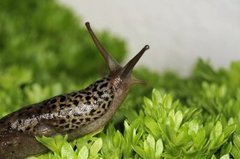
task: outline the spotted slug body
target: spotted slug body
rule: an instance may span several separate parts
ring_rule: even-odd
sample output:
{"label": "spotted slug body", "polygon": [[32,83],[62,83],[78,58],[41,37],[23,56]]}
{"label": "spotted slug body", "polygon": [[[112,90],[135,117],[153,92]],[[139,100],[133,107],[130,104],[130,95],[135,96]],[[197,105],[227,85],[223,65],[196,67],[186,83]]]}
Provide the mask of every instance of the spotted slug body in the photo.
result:
{"label": "spotted slug body", "polygon": [[57,134],[68,134],[70,141],[76,138],[103,128],[112,117],[126,96],[130,87],[134,84],[139,83],[143,83],[143,81],[134,78],[131,74],[133,68],[142,55],[150,47],[147,45],[133,58],[123,67],[118,64],[103,47],[93,32],[88,22],[87,21],[86,26],[96,46],[99,50],[108,65],[110,71],[109,75],[95,82],[86,88],[82,90],[62,95],[59,95],[41,102],[23,108],[0,119],[0,159],[21,159],[31,155],[35,155],[43,153],[48,150],[36,140],[35,136],[53,136]]}

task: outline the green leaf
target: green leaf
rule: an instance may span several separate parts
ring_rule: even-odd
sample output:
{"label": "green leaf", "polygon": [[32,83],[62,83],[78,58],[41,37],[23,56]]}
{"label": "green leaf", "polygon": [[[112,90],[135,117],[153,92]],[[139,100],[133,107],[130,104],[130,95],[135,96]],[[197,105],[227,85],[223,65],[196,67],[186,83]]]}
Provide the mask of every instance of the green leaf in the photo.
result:
{"label": "green leaf", "polygon": [[98,138],[92,145],[90,149],[90,156],[97,156],[98,152],[101,150],[102,146],[103,142],[102,144],[102,139],[100,138]]}
{"label": "green leaf", "polygon": [[44,145],[53,152],[57,152],[55,153],[59,154],[61,153],[61,148],[64,144],[65,141],[66,143],[67,137],[67,136],[56,135],[54,138],[48,137],[42,136],[44,137],[36,137],[36,139]]}
{"label": "green leaf", "polygon": [[206,134],[205,129],[202,128],[200,129],[199,130],[195,136],[193,136],[193,139],[194,143],[193,144],[196,149],[202,148],[204,146],[206,139]]}
{"label": "green leaf", "polygon": [[183,119],[183,115],[181,111],[177,111],[175,115],[175,122],[174,120],[175,124],[175,129],[177,132],[181,124]]}
{"label": "green leaf", "polygon": [[163,153],[163,143],[161,139],[158,139],[156,143],[156,149],[155,154],[155,158],[160,158],[162,153]]}
{"label": "green leaf", "polygon": [[222,156],[221,155],[220,159],[230,159],[230,158],[229,154],[226,154]]}
{"label": "green leaf", "polygon": [[219,137],[222,133],[222,126],[221,122],[218,121],[215,126],[211,133],[210,139],[214,140],[215,139]]}
{"label": "green leaf", "polygon": [[78,154],[78,158],[81,159],[88,159],[89,153],[89,151],[87,147],[85,146],[83,146],[80,150]]}
{"label": "green leaf", "polygon": [[68,143],[64,143],[61,149],[61,157],[63,158],[72,159],[76,158],[74,156],[74,152],[71,145]]}
{"label": "green leaf", "polygon": [[[162,100],[161,95],[159,91],[155,89],[153,89],[152,92],[152,101],[153,105],[159,105],[157,104],[161,103]],[[148,102],[149,102],[149,101],[148,100]]]}
{"label": "green leaf", "polygon": [[158,124],[154,121],[155,120],[150,117],[146,116],[144,120],[145,126],[149,129],[151,134],[155,136],[153,137],[160,137],[160,133],[161,133],[158,128]]}
{"label": "green leaf", "polygon": [[150,146],[150,148],[154,150],[155,148],[155,140],[153,136],[149,134],[147,137],[146,141],[148,146]]}
{"label": "green leaf", "polygon": [[146,158],[146,156],[145,156],[146,154],[145,150],[139,146],[133,146],[134,151],[143,158]]}

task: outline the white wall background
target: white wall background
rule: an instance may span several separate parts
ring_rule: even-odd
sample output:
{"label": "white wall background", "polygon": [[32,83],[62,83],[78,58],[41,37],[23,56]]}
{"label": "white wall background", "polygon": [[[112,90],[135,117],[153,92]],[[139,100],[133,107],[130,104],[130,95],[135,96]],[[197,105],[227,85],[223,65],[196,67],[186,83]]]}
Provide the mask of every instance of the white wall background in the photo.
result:
{"label": "white wall background", "polygon": [[60,2],[73,9],[78,16],[84,21],[90,21],[92,26],[96,30],[108,29],[113,33],[118,35],[127,40],[129,51],[129,58],[133,56],[146,44],[150,44],[150,49],[141,60],[139,65],[145,65],[160,72],[167,69],[173,70],[185,75],[191,70],[193,64],[199,56],[210,61],[215,67],[224,66],[228,66],[232,60],[240,60],[240,0],[198,0],[194,1],[190,0],[121,0],[117,1],[111,0],[89,0],[85,1],[77,0],[59,0]]}

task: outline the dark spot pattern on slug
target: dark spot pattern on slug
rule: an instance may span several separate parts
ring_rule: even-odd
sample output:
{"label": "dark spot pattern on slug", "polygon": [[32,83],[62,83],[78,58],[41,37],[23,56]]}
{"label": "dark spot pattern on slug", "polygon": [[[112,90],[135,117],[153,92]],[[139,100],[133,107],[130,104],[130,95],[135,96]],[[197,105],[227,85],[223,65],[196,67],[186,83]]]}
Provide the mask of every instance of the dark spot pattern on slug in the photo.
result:
{"label": "dark spot pattern on slug", "polygon": [[74,92],[70,95],[74,97],[75,96],[79,93],[76,92]]}
{"label": "dark spot pattern on slug", "polygon": [[99,88],[100,90],[106,87],[107,87],[108,83],[109,82],[104,82],[106,83],[100,84]]}
{"label": "dark spot pattern on slug", "polygon": [[93,117],[93,120],[95,120],[99,118],[100,117]]}
{"label": "dark spot pattern on slug", "polygon": [[78,100],[74,100],[73,103],[76,107],[77,106],[79,102]]}
{"label": "dark spot pattern on slug", "polygon": [[98,97],[96,96],[94,96],[92,97],[94,101],[98,101]]}
{"label": "dark spot pattern on slug", "polygon": [[65,104],[61,104],[59,105],[60,109],[64,109],[66,105]]}
{"label": "dark spot pattern on slug", "polygon": [[56,98],[52,98],[54,99],[51,99],[50,103],[52,104],[56,103],[57,99],[56,101]]}
{"label": "dark spot pattern on slug", "polygon": [[84,97],[82,95],[78,94],[73,97],[75,98],[78,99],[76,98],[82,99]]}
{"label": "dark spot pattern on slug", "polygon": [[99,91],[97,92],[98,96],[102,96],[103,94],[103,92],[101,91]]}
{"label": "dark spot pattern on slug", "polygon": [[97,92],[97,87],[93,87],[93,92]]}
{"label": "dark spot pattern on slug", "polygon": [[67,124],[63,127],[66,129],[70,127],[70,126],[71,125]]}
{"label": "dark spot pattern on slug", "polygon": [[[93,84],[91,85],[83,91],[75,92],[64,96],[64,102],[68,104],[64,104],[58,103],[56,107],[57,110],[58,106],[61,112],[57,114],[63,114],[67,112],[68,115],[64,116],[60,116],[59,120],[61,120],[58,125],[55,125],[59,128],[65,129],[63,130],[65,131],[72,130],[78,128],[98,119],[100,117],[107,111],[114,97],[113,90],[113,89],[109,82],[109,78],[104,78],[102,79],[97,81]],[[57,100],[61,102],[62,101],[63,103],[63,96],[60,96]],[[71,98],[71,100],[68,99]],[[75,109],[78,108],[80,109]],[[68,124],[67,126],[65,125]]]}
{"label": "dark spot pattern on slug", "polygon": [[88,101],[92,98],[90,96],[86,96],[85,99],[87,101]]}
{"label": "dark spot pattern on slug", "polygon": [[90,116],[89,118],[88,116],[85,120],[88,122],[91,120]]}
{"label": "dark spot pattern on slug", "polygon": [[65,96],[61,96],[60,98],[60,102],[64,102],[66,99],[66,97]]}
{"label": "dark spot pattern on slug", "polygon": [[76,119],[72,119],[72,121],[70,122],[74,123],[78,120]]}
{"label": "dark spot pattern on slug", "polygon": [[60,124],[66,123],[65,122],[65,120],[63,119],[61,119],[59,123]]}
{"label": "dark spot pattern on slug", "polygon": [[99,80],[92,84],[84,90],[78,91],[63,95],[57,96],[34,105],[35,107],[30,106],[23,109],[15,115],[17,120],[13,120],[9,121],[0,120],[1,125],[7,125],[5,129],[15,129],[22,132],[26,132],[34,134],[38,134],[39,130],[38,125],[45,125],[52,128],[57,130],[61,130],[61,132],[67,132],[81,127],[88,124],[101,117],[108,109],[114,97],[113,88],[109,81],[110,79],[106,77],[100,80]]}
{"label": "dark spot pattern on slug", "polygon": [[98,110],[94,113],[99,114],[103,112],[100,110]]}
{"label": "dark spot pattern on slug", "polygon": [[57,105],[53,104],[51,107],[52,109],[56,109]]}
{"label": "dark spot pattern on slug", "polygon": [[92,109],[91,110],[89,114],[89,115],[93,115],[96,110]]}

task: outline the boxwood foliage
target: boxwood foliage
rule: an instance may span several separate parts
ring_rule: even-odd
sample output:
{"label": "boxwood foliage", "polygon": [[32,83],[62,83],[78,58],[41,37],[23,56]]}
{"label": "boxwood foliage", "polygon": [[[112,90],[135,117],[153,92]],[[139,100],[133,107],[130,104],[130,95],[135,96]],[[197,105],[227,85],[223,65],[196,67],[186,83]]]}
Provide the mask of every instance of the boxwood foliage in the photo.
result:
{"label": "boxwood foliage", "polygon": [[[115,159],[122,158],[145,158],[154,159],[164,158],[168,159],[175,158],[207,158],[212,159],[219,158],[223,159],[234,158],[240,158],[240,61],[232,62],[229,68],[213,69],[209,63],[203,60],[198,60],[191,74],[187,77],[183,78],[174,73],[168,72],[161,74],[156,73],[145,68],[139,69],[134,72],[137,77],[146,80],[148,84],[144,86],[135,86],[112,120],[103,131],[90,134],[70,142],[67,140],[67,136],[58,135],[54,137],[35,137],[40,142],[50,149],[50,153],[28,158],[37,159],[84,159],[111,158]],[[0,5],[0,99],[1,103],[0,116],[3,116],[25,105],[34,103],[58,94],[80,89],[86,86],[106,72],[106,67],[81,22],[67,9],[52,0],[43,0],[39,1],[29,0],[22,2],[11,0],[1,0]],[[99,32],[100,37],[107,49],[111,51],[116,58],[121,61],[124,57],[126,50],[124,41],[106,32]]]}

